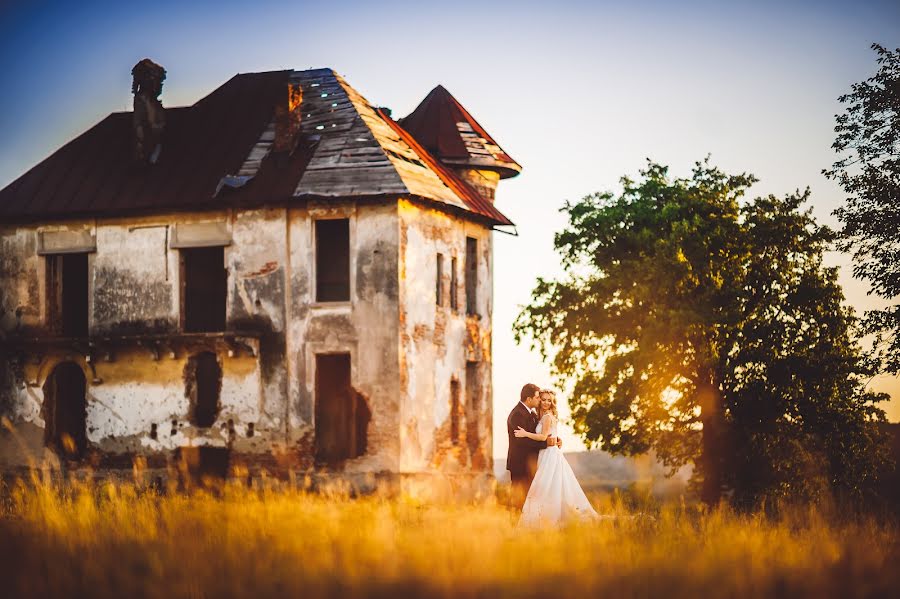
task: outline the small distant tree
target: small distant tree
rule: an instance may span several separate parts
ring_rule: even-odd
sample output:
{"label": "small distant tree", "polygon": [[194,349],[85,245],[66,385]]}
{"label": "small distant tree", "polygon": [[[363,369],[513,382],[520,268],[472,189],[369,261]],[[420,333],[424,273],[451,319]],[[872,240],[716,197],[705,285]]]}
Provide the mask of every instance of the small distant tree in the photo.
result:
{"label": "small distant tree", "polygon": [[824,267],[821,256],[833,239],[832,231],[815,223],[809,211],[800,210],[810,192],[738,202],[755,180],[751,174],[728,175],[704,162],[697,164],[690,179],[670,179],[667,167],[650,162],[638,181],[622,178],[622,194],[596,193],[564,206],[569,225],[554,237],[565,275],[561,280],[538,280],[530,305],[521,312],[515,324],[516,339],[531,338],[563,384],[572,384],[571,405],[575,429],[589,444],[614,453],[637,454],[651,449],[672,469],[694,462],[703,501],[715,505],[725,491],[736,504],[753,505],[767,497],[811,497],[825,490],[860,492],[876,474],[883,459],[874,422],[884,417],[876,403],[886,397],[864,391],[863,380],[873,372],[850,333],[855,318],[843,302],[835,268]]}
{"label": "small distant tree", "polygon": [[[841,158],[824,174],[839,183],[847,195],[846,204],[834,212],[842,224],[838,248],[852,253],[854,259],[853,276],[870,282],[874,293],[883,298],[896,301],[900,294],[900,48],[891,51],[877,44],[873,44],[879,67],[874,76],[853,85],[851,93],[839,96],[839,102],[846,105],[846,111],[836,117],[834,148]],[[868,311],[863,320],[863,330],[874,335],[882,367],[889,372],[900,375],[900,302],[885,309]]]}

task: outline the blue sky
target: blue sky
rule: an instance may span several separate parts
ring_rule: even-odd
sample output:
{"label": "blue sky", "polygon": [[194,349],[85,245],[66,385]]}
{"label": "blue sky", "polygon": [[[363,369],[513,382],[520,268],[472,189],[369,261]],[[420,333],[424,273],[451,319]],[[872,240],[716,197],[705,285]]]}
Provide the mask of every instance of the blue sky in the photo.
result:
{"label": "blue sky", "polygon": [[[449,89],[524,168],[521,176],[501,183],[497,203],[518,225],[519,237],[496,236],[495,267],[494,390],[497,431],[522,382],[523,372],[539,384],[551,384],[547,368],[532,351],[514,344],[510,327],[521,305],[527,302],[536,277],[560,273],[559,261],[552,249],[553,233],[565,224],[559,209],[564,202],[598,190],[616,189],[621,174],[635,175],[648,157],[671,166],[675,175],[686,175],[692,163],[708,154],[724,170],[754,172],[760,179],[754,194],[783,193],[811,186],[815,216],[835,225],[831,212],[843,199],[840,190],[820,174],[834,159],[830,148],[838,95],[875,71],[871,42],[900,47],[900,2],[574,2],[309,2],[12,2],[0,0],[0,187],[111,112],[131,109],[130,67],[149,56],[169,71],[161,100],[167,107],[192,103],[238,72],[331,66],[372,102],[392,108],[396,117],[407,114],[439,82]],[[859,310],[881,305],[860,282],[851,279],[845,256],[832,255],[829,262],[843,266],[842,279],[849,302]],[[890,419],[900,421],[900,383],[882,378],[872,385],[891,392]],[[495,455],[505,454],[505,437],[495,434]],[[567,450],[578,447],[577,439],[567,436]]]}

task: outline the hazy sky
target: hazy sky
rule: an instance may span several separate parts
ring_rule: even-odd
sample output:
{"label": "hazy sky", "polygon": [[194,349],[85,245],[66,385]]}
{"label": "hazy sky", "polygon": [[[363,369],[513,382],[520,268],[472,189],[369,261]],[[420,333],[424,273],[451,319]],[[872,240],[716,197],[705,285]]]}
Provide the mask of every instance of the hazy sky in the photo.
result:
{"label": "hazy sky", "polygon": [[[815,216],[834,225],[832,210],[843,200],[840,190],[820,174],[832,161],[833,115],[841,110],[836,97],[876,70],[871,42],[900,47],[900,2],[612,2],[320,2],[12,2],[0,0],[0,187],[112,111],[131,110],[130,67],[146,56],[168,69],[162,100],[166,107],[191,104],[236,73],[291,68],[332,67],[371,102],[392,108],[395,118],[409,113],[438,82],[448,88],[524,168],[520,177],[500,183],[497,204],[518,226],[519,237],[495,234],[494,371],[495,455],[506,454],[504,419],[525,379],[551,385],[548,370],[535,353],[514,344],[510,327],[521,305],[527,303],[536,277],[559,274],[559,262],[552,249],[553,233],[564,225],[561,204],[597,190],[616,189],[622,174],[636,175],[647,157],[671,166],[674,176],[687,176],[693,162],[711,153],[713,163],[728,171],[750,171],[760,178],[753,194],[784,193],[810,186]],[[844,266],[842,279],[849,302],[859,310],[879,305]],[[881,379],[872,385],[894,394],[887,411],[892,421],[900,420],[900,383]],[[565,436],[566,450],[580,447],[575,437]],[[835,255],[831,263],[847,265],[847,258]]]}

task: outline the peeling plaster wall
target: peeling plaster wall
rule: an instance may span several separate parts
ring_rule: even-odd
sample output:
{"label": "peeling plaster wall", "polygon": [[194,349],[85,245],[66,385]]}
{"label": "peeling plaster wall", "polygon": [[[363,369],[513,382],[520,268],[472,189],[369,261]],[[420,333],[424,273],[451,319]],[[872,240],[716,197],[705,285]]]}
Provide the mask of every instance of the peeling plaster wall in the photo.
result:
{"label": "peeling plaster wall", "polygon": [[[45,269],[42,258],[37,254],[37,236],[36,227],[0,227],[0,340],[17,326],[15,312],[17,308],[21,309],[20,326],[27,330],[31,330],[41,327],[43,315],[43,302]],[[71,228],[84,229],[87,224],[79,222],[70,224]]]}
{"label": "peeling plaster wall", "polygon": [[[396,204],[358,204],[331,202],[290,210],[290,234],[291,292],[289,330],[287,345],[291,372],[290,380],[289,443],[310,457],[314,451],[315,379],[316,354],[349,353],[351,357],[351,384],[366,400],[372,415],[368,427],[368,449],[365,455],[347,462],[343,467],[346,472],[397,471],[399,460],[398,352],[398,277],[397,273],[398,225]],[[350,302],[315,302],[315,219],[348,218],[350,227]]]}
{"label": "peeling plaster wall", "polygon": [[[190,424],[190,409],[184,374],[190,351],[171,357],[164,355],[155,361],[145,349],[118,352],[112,361],[95,361],[93,372],[81,354],[62,351],[50,351],[39,364],[27,363],[24,369],[26,385],[17,387],[3,413],[11,422],[15,432],[4,430],[0,438],[0,467],[27,465],[30,458],[39,462],[48,456],[43,447],[44,421],[42,417],[43,384],[58,363],[69,361],[81,367],[87,381],[86,402],[86,428],[91,451],[111,455],[144,455],[173,450],[180,446],[194,445],[229,446],[236,451],[256,453],[269,451],[270,441],[260,401],[260,369],[256,358],[241,353],[230,358],[219,353],[223,374],[218,416],[212,427],[202,428]],[[253,437],[247,435],[249,422],[254,424]],[[0,381],[8,389],[9,380],[0,375]],[[151,438],[152,425],[156,425],[156,439]],[[95,372],[101,383],[91,383]]]}
{"label": "peeling plaster wall", "polygon": [[[89,454],[105,456],[163,456],[184,445],[228,446],[244,455],[275,455],[279,464],[302,468],[314,466],[316,354],[350,353],[352,385],[371,410],[366,454],[343,465],[344,473],[487,470],[491,452],[490,423],[491,240],[488,228],[409,202],[361,203],[332,200],[318,204],[241,211],[162,215],[86,223],[96,235],[96,252],[89,254],[90,333],[96,337],[126,338],[121,347],[91,356],[90,364],[80,349],[47,349],[16,368],[5,362],[0,369],[0,413],[11,421],[16,432],[0,431],[0,468],[26,464],[29,456],[39,460],[49,455],[43,448],[42,385],[58,362],[70,359],[85,371]],[[136,334],[172,334],[178,337],[180,302],[179,250],[169,248],[175,224],[212,221],[225,221],[233,242],[223,251],[227,271],[226,330],[250,334],[253,347],[231,351],[225,340],[168,344],[164,336],[159,349],[138,345]],[[22,321],[31,336],[41,333],[45,318],[44,259],[36,254],[37,226],[0,229],[0,301],[6,310],[24,305]],[[350,225],[350,302],[315,302],[315,219],[348,217]],[[184,374],[190,354],[214,350],[223,372],[219,413],[213,427],[192,427]],[[449,434],[450,378],[458,379],[465,410],[467,361],[478,361],[481,412],[461,419],[459,443],[453,444]],[[478,318],[465,316],[465,236],[478,237]],[[446,306],[437,310],[434,303],[435,253],[446,255]],[[455,314],[449,307],[450,257],[458,257],[459,308]]]}
{"label": "peeling plaster wall", "polygon": [[[490,467],[492,451],[491,424],[491,363],[492,257],[491,234],[487,227],[403,200],[399,204],[400,226],[400,364],[401,472],[421,472],[436,469],[444,472],[487,471]],[[466,315],[465,286],[466,236],[478,239],[477,317]],[[451,384],[452,379],[459,381],[462,412],[459,423],[459,436],[455,444],[450,434]],[[478,381],[477,414],[468,409],[466,365],[470,361],[477,362],[475,370]],[[437,307],[435,293],[437,271],[436,256],[439,252],[444,255],[443,305]],[[452,257],[457,257],[457,280],[458,308],[454,311],[450,306]]]}
{"label": "peeling plaster wall", "polygon": [[100,224],[96,227],[97,252],[89,254],[89,274],[91,281],[89,289],[90,315],[89,325],[93,334],[120,334],[176,331],[178,326],[178,251],[168,249],[169,222],[163,220],[156,222],[115,222]]}
{"label": "peeling plaster wall", "polygon": [[[212,426],[205,428],[191,426],[189,401],[185,394],[184,372],[189,356],[188,352],[174,358],[162,357],[157,361],[149,360],[145,352],[130,352],[116,357],[115,362],[96,364],[97,375],[103,379],[103,384],[90,386],[87,393],[87,426],[88,440],[97,450],[107,453],[139,453],[168,450],[190,445],[231,446],[236,450],[265,451],[266,426],[255,425],[253,438],[246,437],[246,423],[259,423],[262,418],[259,390],[260,375],[257,359],[242,354],[231,358],[219,355],[223,373],[218,415]],[[157,424],[156,440],[150,437],[152,424]],[[233,437],[228,425],[229,419],[234,425]]]}
{"label": "peeling plaster wall", "polygon": [[[253,318],[265,323],[259,341],[250,337],[239,347],[231,347],[221,338],[172,343],[163,338],[155,352],[150,341],[137,341],[143,334],[177,334],[179,325],[179,250],[169,248],[173,227],[177,224],[231,220],[227,211],[181,214],[0,229],[0,300],[12,310],[22,306],[22,337],[39,337],[46,334],[46,260],[37,254],[38,232],[88,228],[96,238],[96,251],[89,253],[89,330],[94,339],[118,339],[116,346],[99,345],[92,355],[86,343],[66,348],[50,342],[23,350],[4,334],[0,334],[0,414],[9,420],[13,430],[0,429],[0,468],[23,466],[54,457],[44,448],[43,385],[58,363],[71,360],[85,372],[88,461],[120,455],[170,455],[175,448],[186,445],[229,446],[238,453],[265,454],[284,441],[284,284],[259,274],[257,264],[284,246],[284,209],[274,215],[255,212],[238,215],[232,225],[237,242],[225,251],[226,266],[232,262],[230,282],[239,282],[243,299],[250,298],[251,310],[229,310],[229,325],[244,325]],[[185,366],[189,357],[202,350],[215,352],[222,370],[218,417],[211,427],[203,428],[190,424],[190,402],[186,394]],[[261,343],[270,343],[268,358],[276,353],[276,367],[266,373],[263,367],[272,363],[258,357]],[[281,331],[281,349],[276,341]]]}
{"label": "peeling plaster wall", "polygon": [[238,212],[234,216],[232,230],[232,245],[226,248],[225,259],[229,274],[226,313],[227,329],[239,331],[249,330],[260,334],[260,361],[262,395],[258,400],[263,413],[261,429],[266,430],[280,443],[284,442],[288,378],[285,356],[286,316],[285,312],[287,259],[286,241],[286,208],[273,208]]}

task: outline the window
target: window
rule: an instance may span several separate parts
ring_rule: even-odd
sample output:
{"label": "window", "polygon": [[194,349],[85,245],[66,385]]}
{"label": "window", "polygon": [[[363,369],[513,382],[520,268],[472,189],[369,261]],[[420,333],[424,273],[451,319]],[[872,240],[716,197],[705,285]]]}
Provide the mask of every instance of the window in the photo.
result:
{"label": "window", "polygon": [[67,337],[86,337],[88,333],[88,253],[47,255],[47,312],[49,329],[55,333]]}
{"label": "window", "polygon": [[479,375],[478,362],[468,361],[466,364],[466,420],[467,424],[466,435],[466,440],[470,454],[470,456],[475,456],[479,450],[480,441],[479,426],[481,415],[481,384]]}
{"label": "window", "polygon": [[443,254],[438,253],[436,257],[436,306],[443,306]]}
{"label": "window", "polygon": [[316,356],[315,395],[315,427],[316,461],[321,464],[335,466],[347,459],[358,457],[366,453],[368,424],[371,418],[371,413],[364,397],[351,387],[351,362],[349,354],[324,354]]}
{"label": "window", "polygon": [[224,266],[224,247],[210,247],[182,249],[180,253],[181,283],[182,329],[187,332],[216,332],[225,330],[227,281],[227,272]]}
{"label": "window", "polygon": [[460,401],[460,385],[458,380],[452,379],[450,385],[450,432],[451,440],[453,445],[458,445],[460,438],[460,414],[461,408]]}
{"label": "window", "polygon": [[466,237],[465,283],[466,291],[466,314],[473,315],[477,314],[477,265],[478,243],[476,238]]}
{"label": "window", "polygon": [[454,255],[451,260],[450,285],[450,307],[454,312],[458,310],[458,293],[457,288],[458,284],[457,277],[457,259]]}
{"label": "window", "polygon": [[316,302],[350,301],[350,266],[349,219],[315,220],[316,260]]}
{"label": "window", "polygon": [[215,354],[211,352],[203,352],[189,358],[187,366],[188,372],[186,378],[188,385],[187,393],[190,403],[190,422],[196,426],[203,428],[207,428],[213,425],[219,413],[222,378],[222,371]]}

